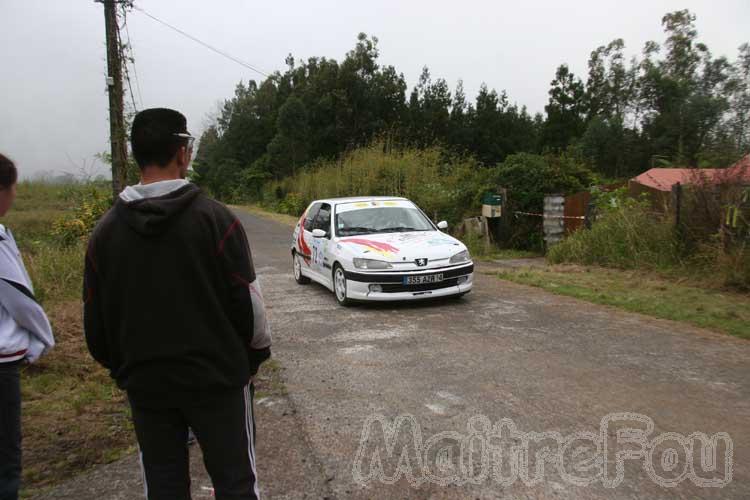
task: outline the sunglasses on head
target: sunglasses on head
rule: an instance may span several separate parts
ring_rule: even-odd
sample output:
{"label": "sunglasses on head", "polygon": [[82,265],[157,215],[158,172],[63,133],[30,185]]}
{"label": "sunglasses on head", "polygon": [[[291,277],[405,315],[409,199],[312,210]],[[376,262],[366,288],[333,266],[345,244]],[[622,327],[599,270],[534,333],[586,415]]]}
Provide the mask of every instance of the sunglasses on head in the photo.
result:
{"label": "sunglasses on head", "polygon": [[186,140],[186,149],[191,149],[196,138],[187,133],[174,133],[173,135],[182,139]]}

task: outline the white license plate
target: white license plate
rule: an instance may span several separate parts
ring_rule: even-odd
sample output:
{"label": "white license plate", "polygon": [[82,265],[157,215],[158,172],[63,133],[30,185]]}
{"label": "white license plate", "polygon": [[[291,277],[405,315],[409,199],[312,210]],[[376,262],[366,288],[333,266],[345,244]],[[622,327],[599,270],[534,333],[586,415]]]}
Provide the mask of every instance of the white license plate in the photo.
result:
{"label": "white license plate", "polygon": [[437,283],[443,281],[443,274],[435,274],[431,275],[424,275],[410,276],[404,277],[403,285],[413,285],[426,284]]}

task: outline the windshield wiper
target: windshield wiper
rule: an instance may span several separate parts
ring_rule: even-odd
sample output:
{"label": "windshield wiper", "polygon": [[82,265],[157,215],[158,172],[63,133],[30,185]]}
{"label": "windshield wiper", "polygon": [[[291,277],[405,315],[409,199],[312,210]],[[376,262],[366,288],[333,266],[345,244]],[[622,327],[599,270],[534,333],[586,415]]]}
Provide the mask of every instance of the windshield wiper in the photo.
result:
{"label": "windshield wiper", "polygon": [[418,229],[410,227],[392,227],[388,228],[385,228],[377,230],[377,232],[406,232],[421,231],[425,231],[422,229]]}
{"label": "windshield wiper", "polygon": [[347,235],[352,234],[365,234],[375,232],[374,228],[358,227],[347,227],[339,230],[339,234],[343,234],[346,233]]}

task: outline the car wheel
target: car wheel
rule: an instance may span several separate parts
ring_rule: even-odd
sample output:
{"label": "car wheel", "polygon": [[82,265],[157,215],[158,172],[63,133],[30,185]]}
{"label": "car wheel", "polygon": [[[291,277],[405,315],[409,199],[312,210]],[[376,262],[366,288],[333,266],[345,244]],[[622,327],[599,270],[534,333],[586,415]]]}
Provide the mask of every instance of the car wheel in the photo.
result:
{"label": "car wheel", "polygon": [[337,301],[340,305],[345,306],[351,305],[351,301],[347,297],[347,287],[345,274],[343,268],[339,264],[335,264],[333,272],[334,292]]}
{"label": "car wheel", "polygon": [[295,251],[293,254],[293,263],[294,277],[296,282],[301,285],[310,284],[310,279],[302,274],[302,263],[301,258]]}

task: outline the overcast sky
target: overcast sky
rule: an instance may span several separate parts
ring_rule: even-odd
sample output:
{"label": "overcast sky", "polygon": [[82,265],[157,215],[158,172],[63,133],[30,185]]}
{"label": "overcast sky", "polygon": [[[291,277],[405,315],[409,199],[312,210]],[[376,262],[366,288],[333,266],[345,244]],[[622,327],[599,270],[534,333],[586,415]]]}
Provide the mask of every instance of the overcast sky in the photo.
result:
{"label": "overcast sky", "polygon": [[[511,100],[527,106],[531,112],[542,112],[556,66],[565,62],[584,80],[590,51],[621,36],[630,54],[638,53],[646,40],[663,41],[660,19],[665,12],[688,8],[695,13],[700,37],[715,54],[735,59],[738,45],[750,40],[750,0],[568,0],[485,1],[401,0],[271,0],[139,0],[136,4],[155,16],[204,41],[246,61],[268,73],[284,69],[284,57],[291,52],[296,59],[323,56],[341,61],[361,31],[380,38],[381,64],[391,64],[404,74],[411,89],[425,64],[434,77],[445,77],[452,90],[461,77],[468,97],[473,99],[482,82],[498,90],[506,89]],[[108,133],[103,6],[91,0],[0,0],[0,152],[14,158],[24,176],[48,170],[77,172],[84,163],[90,167],[94,154],[108,150]],[[187,115],[189,129],[198,135],[219,101],[231,97],[236,83],[262,77],[210,51],[134,10],[127,18],[143,100],[135,99],[138,107],[173,107]]]}

